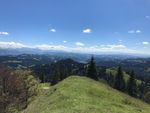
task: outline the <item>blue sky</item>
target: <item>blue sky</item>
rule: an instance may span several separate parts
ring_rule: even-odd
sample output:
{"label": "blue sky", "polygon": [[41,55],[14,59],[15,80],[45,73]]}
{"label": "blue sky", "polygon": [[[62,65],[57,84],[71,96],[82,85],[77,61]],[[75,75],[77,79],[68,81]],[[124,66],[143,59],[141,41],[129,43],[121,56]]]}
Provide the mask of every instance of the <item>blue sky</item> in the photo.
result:
{"label": "blue sky", "polygon": [[96,53],[107,52],[116,52],[137,53],[141,53],[150,54],[150,51],[148,52],[150,48],[150,0],[0,0],[0,48],[21,48],[25,47],[32,48],[38,48],[44,50],[59,50],[79,52],[92,52]]}

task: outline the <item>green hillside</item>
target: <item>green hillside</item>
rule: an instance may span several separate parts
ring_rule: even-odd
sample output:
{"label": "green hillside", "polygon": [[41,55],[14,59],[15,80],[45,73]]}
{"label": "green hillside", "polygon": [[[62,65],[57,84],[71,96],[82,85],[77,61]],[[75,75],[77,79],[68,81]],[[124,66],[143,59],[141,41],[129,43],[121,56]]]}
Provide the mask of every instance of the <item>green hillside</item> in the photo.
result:
{"label": "green hillside", "polygon": [[147,104],[139,100],[135,99],[120,92],[108,86],[103,83],[100,83],[85,77],[71,76],[58,84],[50,88],[47,87],[49,86],[43,85],[41,87],[42,91],[39,95],[34,101],[30,103],[27,109],[22,112],[23,113],[150,113],[150,105]]}
{"label": "green hillside", "polygon": [[[117,70],[113,69],[109,69],[109,67],[106,71],[107,74],[113,73],[111,74],[115,77],[117,73]],[[129,80],[130,75],[123,71],[125,83],[126,82]],[[139,84],[141,83],[141,80],[136,80],[138,85]]]}

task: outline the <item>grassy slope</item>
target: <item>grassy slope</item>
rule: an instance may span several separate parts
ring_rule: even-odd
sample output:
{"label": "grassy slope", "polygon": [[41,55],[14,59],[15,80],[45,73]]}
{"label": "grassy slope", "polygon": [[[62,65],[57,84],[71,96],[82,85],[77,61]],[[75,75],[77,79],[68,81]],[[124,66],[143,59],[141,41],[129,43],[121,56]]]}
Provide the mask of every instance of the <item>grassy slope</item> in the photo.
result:
{"label": "grassy slope", "polygon": [[33,101],[23,113],[150,113],[150,105],[147,104],[139,100],[135,99],[115,90],[106,85],[102,83],[97,82],[88,78],[84,77],[71,76],[55,86],[51,87],[50,89],[46,88],[42,89],[45,91],[39,95],[35,101]]}

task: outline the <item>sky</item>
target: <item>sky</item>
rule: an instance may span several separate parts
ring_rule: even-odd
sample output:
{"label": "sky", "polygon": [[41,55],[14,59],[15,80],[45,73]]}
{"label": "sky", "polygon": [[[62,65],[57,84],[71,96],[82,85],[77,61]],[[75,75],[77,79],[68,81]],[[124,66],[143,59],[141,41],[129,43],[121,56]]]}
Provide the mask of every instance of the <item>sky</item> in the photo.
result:
{"label": "sky", "polygon": [[57,50],[86,53],[100,53],[104,52],[111,53],[135,53],[150,54],[150,0],[0,0],[0,48],[37,48],[43,50]]}

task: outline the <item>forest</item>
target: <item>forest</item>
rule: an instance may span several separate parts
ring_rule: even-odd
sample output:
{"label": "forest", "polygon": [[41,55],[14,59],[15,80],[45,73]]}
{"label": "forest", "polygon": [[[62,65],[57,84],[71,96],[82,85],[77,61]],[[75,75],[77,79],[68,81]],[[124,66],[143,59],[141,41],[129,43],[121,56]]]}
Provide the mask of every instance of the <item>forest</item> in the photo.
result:
{"label": "forest", "polygon": [[87,61],[89,62],[85,63],[78,62],[70,58],[60,60],[56,62],[45,64],[39,64],[29,68],[23,69],[18,69],[16,68],[15,70],[10,67],[2,65],[0,69],[0,104],[1,102],[0,107],[1,112],[6,113],[11,113],[15,111],[16,110],[21,110],[25,109],[38,93],[38,88],[40,83],[47,83],[51,86],[55,85],[68,77],[72,75],[80,76],[84,76],[92,79],[96,81],[102,81],[106,84],[107,84],[113,88],[118,90],[131,96],[142,100],[148,103],[150,103],[150,77],[145,78],[145,77],[141,78],[136,76],[134,70],[129,70],[127,71],[122,68],[122,65],[119,65],[115,68],[110,68],[103,66],[98,66],[94,56],[93,56]]}

